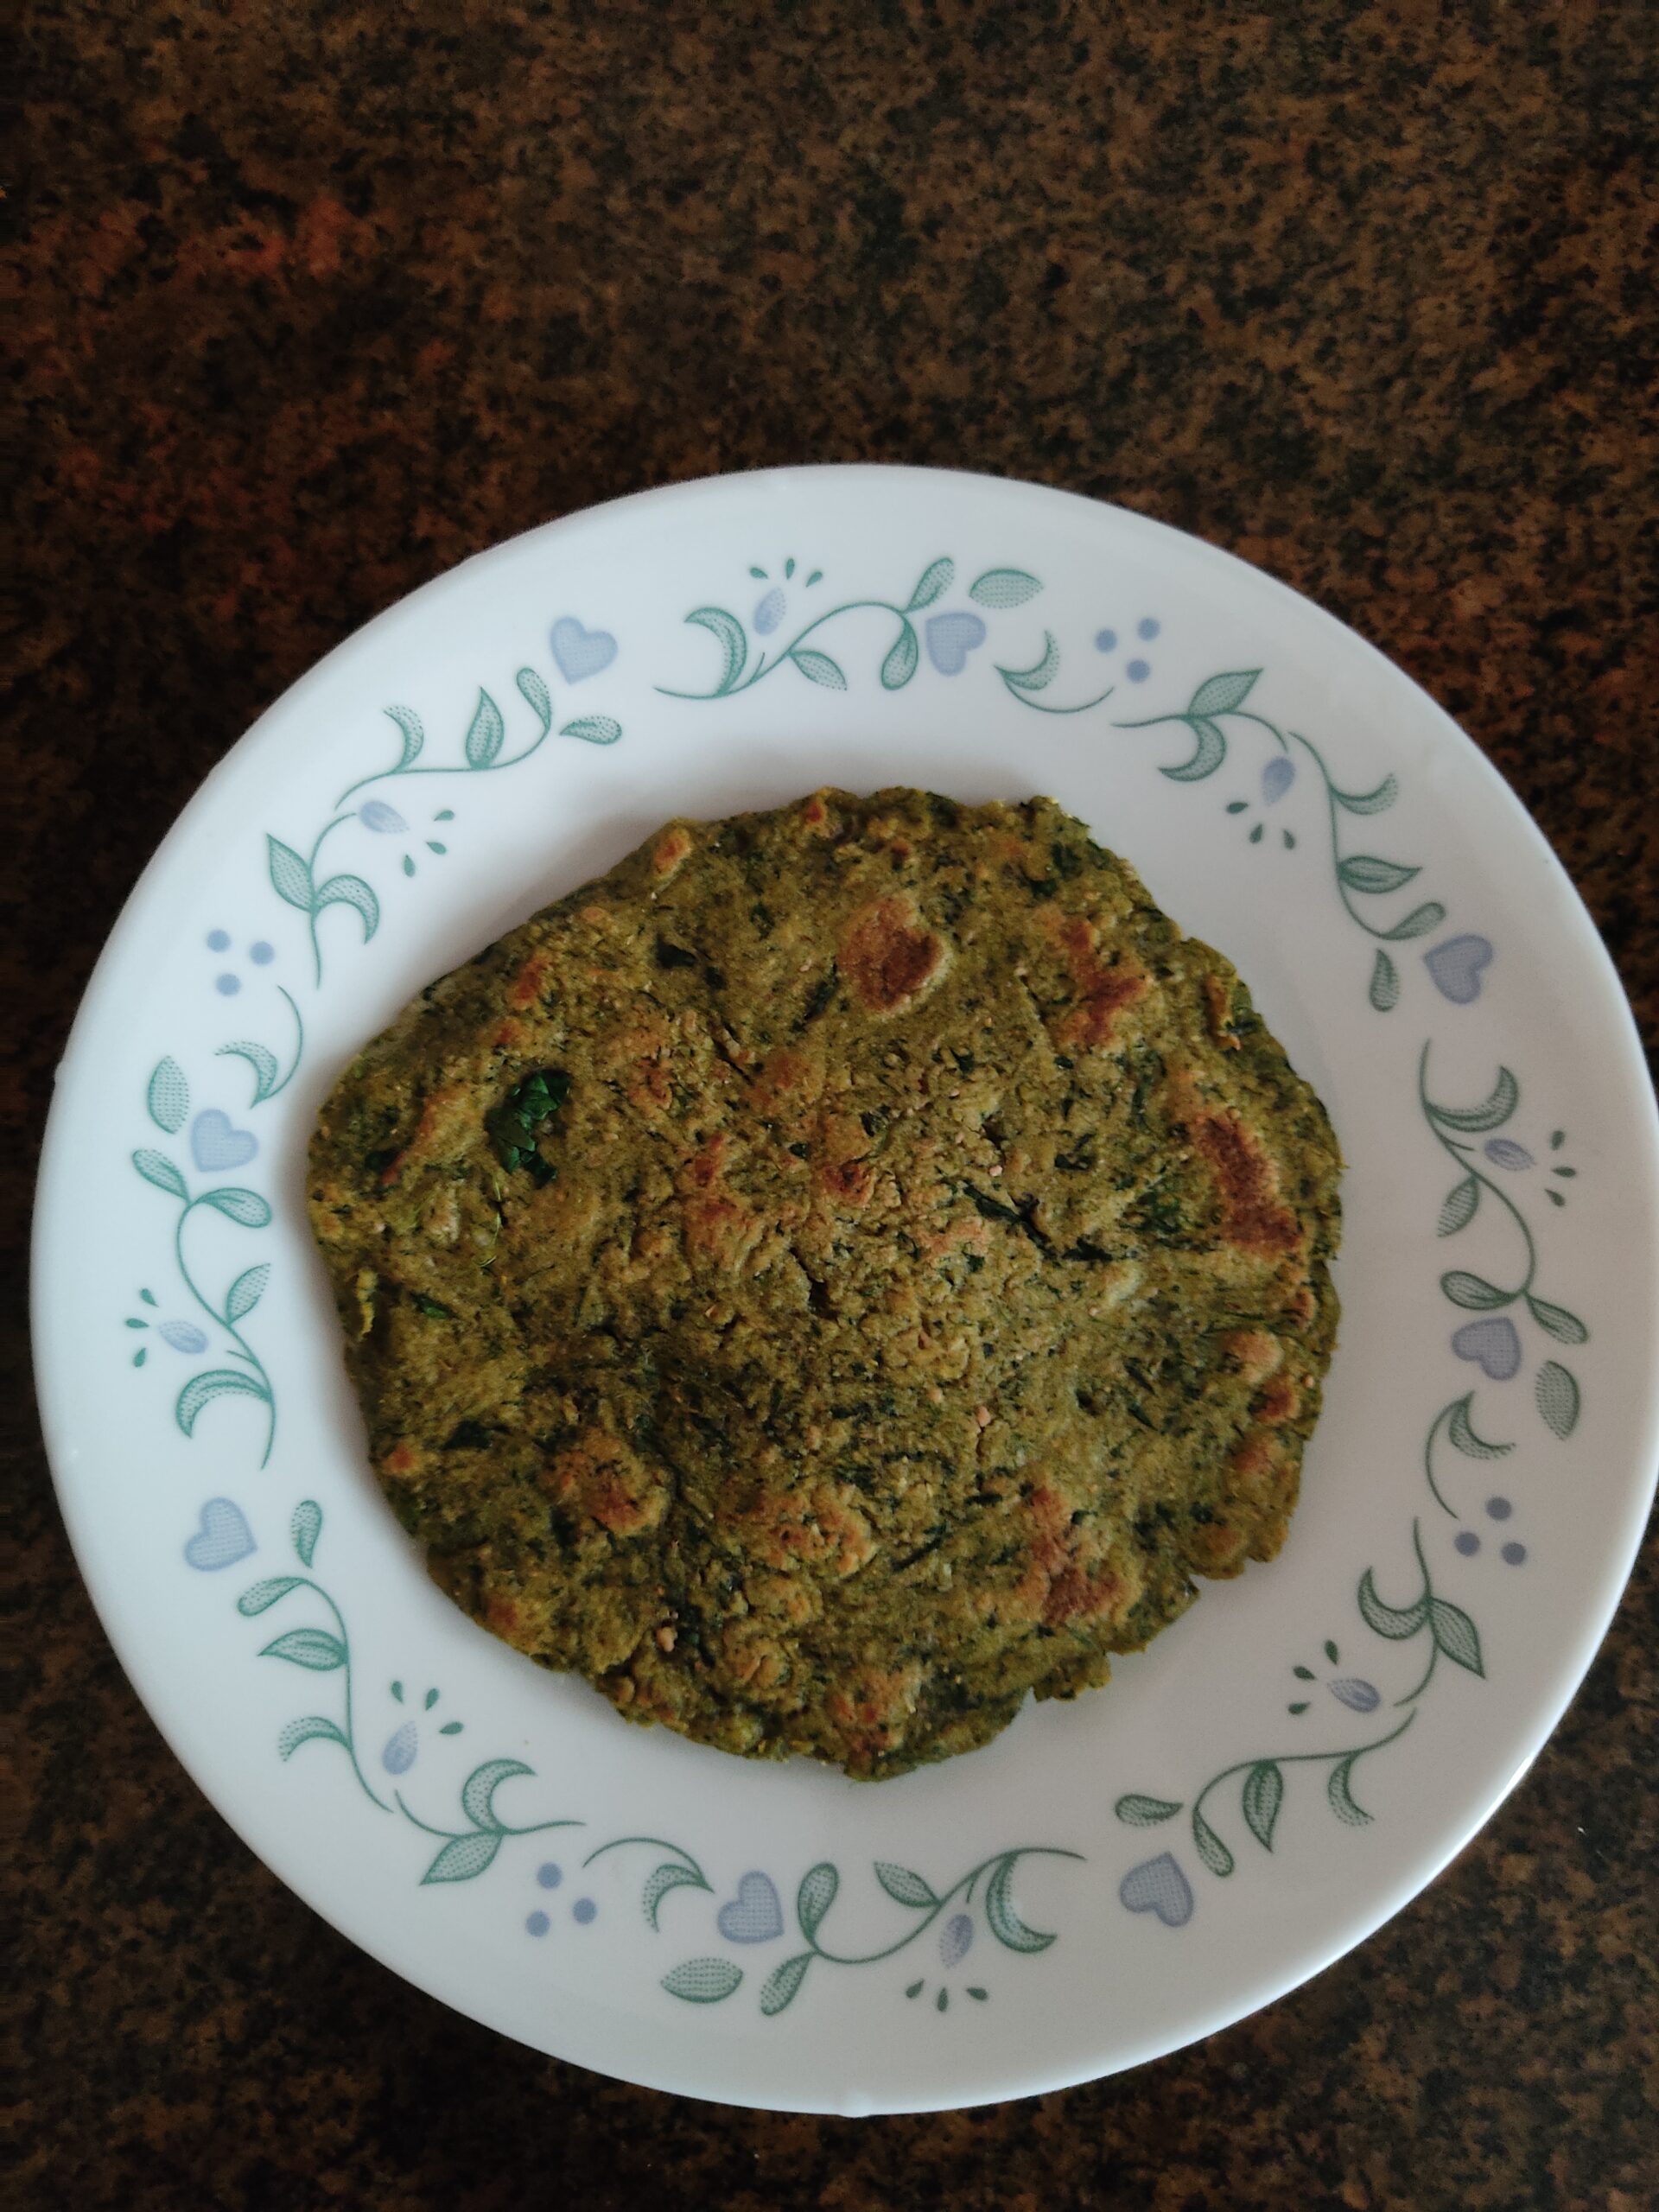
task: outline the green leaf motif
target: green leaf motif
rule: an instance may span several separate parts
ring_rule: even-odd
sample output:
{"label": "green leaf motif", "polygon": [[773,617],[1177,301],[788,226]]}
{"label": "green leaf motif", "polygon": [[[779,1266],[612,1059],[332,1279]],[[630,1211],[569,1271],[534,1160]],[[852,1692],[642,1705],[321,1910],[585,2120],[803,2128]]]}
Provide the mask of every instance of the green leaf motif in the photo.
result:
{"label": "green leaf motif", "polygon": [[189,1095],[188,1084],[181,1069],[172,1057],[164,1057],[151,1073],[147,1091],[147,1109],[153,1122],[168,1135],[178,1134],[188,1116]]}
{"label": "green leaf motif", "polygon": [[891,691],[904,688],[915,675],[919,661],[919,645],[916,632],[908,620],[904,620],[898,636],[881,664],[880,681],[883,688]]}
{"label": "green leaf motif", "polygon": [[1400,941],[1416,938],[1435,928],[1445,919],[1446,910],[1441,903],[1431,899],[1413,909],[1402,920],[1382,933],[1389,941]]}
{"label": "green leaf motif", "polygon": [[701,626],[710,632],[721,645],[724,664],[721,679],[714,696],[721,696],[731,690],[741,678],[747,657],[747,637],[743,626],[731,613],[719,607],[705,607],[693,610],[685,619],[687,624]]}
{"label": "green leaf motif", "polygon": [[234,1323],[245,1318],[257,1304],[267,1285],[270,1270],[269,1263],[260,1263],[241,1273],[232,1285],[226,1298],[226,1313],[228,1320]]}
{"label": "green leaf motif", "polygon": [[836,1868],[829,1862],[820,1862],[810,1868],[802,1878],[797,1898],[797,1913],[803,1933],[810,1939],[815,1937],[817,1929],[837,1894],[839,1878]]}
{"label": "green leaf motif", "polygon": [[1501,1126],[1510,1118],[1519,1101],[1519,1086],[1512,1072],[1500,1065],[1495,1087],[1486,1100],[1477,1107],[1467,1109],[1451,1109],[1431,1103],[1428,1109],[1435,1120],[1445,1127],[1468,1133],[1484,1133]]}
{"label": "green leaf motif", "polygon": [[306,861],[296,851],[271,835],[267,834],[268,870],[272,887],[284,902],[308,914],[313,910],[313,886],[310,870]]}
{"label": "green leaf motif", "polygon": [[263,1580],[252,1586],[239,1597],[237,1602],[237,1610],[244,1618],[254,1618],[264,1612],[291,1592],[304,1586],[299,1577],[276,1577]]}
{"label": "green leaf motif", "polygon": [[1262,671],[1256,670],[1217,674],[1202,683],[1192,696],[1186,713],[1189,719],[1199,720],[1231,712],[1242,707]]}
{"label": "green leaf motif", "polygon": [[200,1414],[212,1402],[221,1396],[245,1395],[268,1403],[268,1394],[264,1385],[251,1375],[238,1370],[213,1370],[193,1377],[181,1390],[174,1409],[176,1423],[184,1434],[191,1437]]}
{"label": "green leaf motif", "polygon": [[199,1202],[213,1208],[240,1225],[252,1230],[268,1226],[272,1217],[270,1204],[259,1194],[245,1187],[226,1185],[205,1192]]}
{"label": "green leaf motif", "polygon": [[642,1894],[642,1907],[647,1924],[655,1931],[658,1927],[658,1911],[663,1900],[677,1887],[685,1886],[710,1891],[712,1886],[695,1870],[679,1863],[666,1862],[657,1867],[646,1879]]}
{"label": "green leaf motif", "polygon": [[1327,1782],[1327,1796],[1332,1810],[1346,1824],[1357,1827],[1370,1824],[1372,1816],[1359,1805],[1352,1794],[1351,1784],[1352,1770],[1360,1753],[1356,1751],[1338,1761],[1332,1770]]}
{"label": "green leaf motif", "polygon": [[1409,1607],[1402,1609],[1392,1607],[1382,1599],[1376,1590],[1373,1570],[1367,1568],[1362,1577],[1357,1593],[1357,1602],[1363,1618],[1374,1632],[1389,1640],[1404,1641],[1419,1633],[1427,1619],[1427,1600],[1422,1597]]}
{"label": "green leaf motif", "polygon": [[410,767],[421,753],[424,744],[424,730],[420,717],[412,709],[401,706],[393,706],[382,710],[399,730],[401,737],[400,758],[391,773],[400,772]]}
{"label": "green leaf motif", "polygon": [[1560,1363],[1550,1359],[1541,1365],[1535,1378],[1535,1395],[1539,1414],[1555,1435],[1564,1440],[1572,1435],[1579,1419],[1581,1402],[1579,1384],[1571,1372]]}
{"label": "green leaf motif", "polygon": [[346,1664],[346,1649],[337,1636],[316,1628],[299,1628],[287,1631],[264,1648],[259,1656],[276,1656],[314,1672],[335,1671]]}
{"label": "green leaf motif", "polygon": [[443,1844],[422,1876],[422,1886],[466,1881],[476,1878],[492,1865],[503,1839],[503,1831],[485,1830],[455,1837]]}
{"label": "green leaf motif", "polygon": [[1220,767],[1226,758],[1227,744],[1224,733],[1213,721],[1190,715],[1184,717],[1197,740],[1194,752],[1185,762],[1162,767],[1160,772],[1169,779],[1185,784],[1205,779]]}
{"label": "green leaf motif", "polygon": [[1235,1869],[1235,1860],[1231,1852],[1195,1806],[1192,1816],[1192,1828],[1195,1847],[1206,1866],[1218,1877],[1229,1877]]}
{"label": "green leaf motif", "polygon": [[1379,949],[1376,954],[1369,990],[1370,1002],[1376,1011],[1389,1012],[1397,1004],[1400,995],[1400,982],[1395,964],[1385,950]]}
{"label": "green leaf motif", "polygon": [[1347,887],[1363,893],[1379,894],[1402,887],[1421,872],[1420,868],[1390,861],[1373,855],[1356,855],[1339,861],[1337,872],[1340,880]]}
{"label": "green leaf motif", "polygon": [[373,938],[379,923],[380,912],[377,896],[366,881],[353,874],[340,874],[328,879],[315,893],[315,907],[318,912],[331,905],[346,904],[358,912],[363,925],[363,938],[365,944]]}
{"label": "green leaf motif", "polygon": [[315,1501],[308,1499],[301,1502],[296,1508],[290,1524],[290,1536],[296,1554],[308,1568],[311,1567],[322,1524],[322,1510]]}
{"label": "green leaf motif", "polygon": [[499,1758],[481,1764],[468,1776],[460,1796],[466,1817],[477,1827],[505,1831],[505,1825],[493,1811],[493,1798],[497,1787],[511,1777],[532,1775],[533,1770],[519,1760]]}
{"label": "green leaf motif", "polygon": [[1060,650],[1052,634],[1045,630],[1043,651],[1038,660],[1024,670],[1014,670],[998,664],[998,671],[1007,685],[1020,692],[1033,693],[1047,688],[1058,672],[1060,664]]}
{"label": "green leaf motif", "polygon": [[1434,1642],[1445,1656],[1476,1675],[1484,1677],[1478,1634],[1470,1616],[1448,1601],[1437,1597],[1431,1601],[1430,1623]]}
{"label": "green leaf motif", "polygon": [[1148,1827],[1160,1824],[1174,1816],[1181,1808],[1181,1801],[1166,1801],[1135,1792],[1118,1797],[1114,1807],[1116,1816],[1122,1821],[1139,1827]]}
{"label": "green leaf motif", "polygon": [[518,670],[515,679],[517,687],[538,719],[543,737],[547,734],[552,725],[553,713],[551,696],[548,685],[537,671],[527,666]]}
{"label": "green leaf motif", "polygon": [[467,766],[474,770],[486,770],[493,766],[502,748],[505,737],[505,722],[499,708],[487,691],[480,688],[478,702],[464,741],[463,752]]}
{"label": "green leaf motif", "polygon": [[1398,783],[1391,772],[1371,791],[1364,793],[1345,792],[1332,785],[1330,791],[1332,800],[1350,813],[1360,816],[1379,813],[1392,805],[1398,795]]}
{"label": "green leaf motif", "polygon": [[883,1890],[898,1903],[912,1908],[930,1908],[938,1901],[930,1885],[919,1874],[891,1862],[876,1861],[874,1871]]}
{"label": "green leaf motif", "polygon": [[798,1954],[785,1961],[770,1974],[763,1986],[760,1999],[760,2009],[763,2016],[772,2017],[785,2010],[798,1993],[813,1956],[809,1951]]}
{"label": "green leaf motif", "polygon": [[917,612],[932,604],[949,588],[955,577],[955,563],[947,556],[932,561],[924,571],[906,603],[906,613]]}
{"label": "green leaf motif", "polygon": [[139,1148],[131,1154],[132,1163],[142,1177],[156,1187],[181,1200],[188,1198],[188,1190],[182,1174],[171,1160],[153,1149]]}
{"label": "green leaf motif", "polygon": [[622,736],[622,726],[613,717],[595,715],[579,717],[562,726],[560,734],[597,746],[607,746],[616,743]]}
{"label": "green leaf motif", "polygon": [[1444,1294],[1452,1302],[1466,1310],[1493,1310],[1510,1303],[1514,1294],[1504,1292],[1484,1279],[1465,1270],[1452,1270],[1442,1274],[1440,1282]]}
{"label": "green leaf motif", "polygon": [[828,655],[815,649],[797,646],[787,656],[810,682],[823,688],[844,691],[847,688],[846,678],[839,664]]}
{"label": "green leaf motif", "polygon": [[662,1979],[661,1986],[667,1992],[688,2002],[700,2004],[719,2003],[734,1993],[743,1981],[743,1971],[728,1961],[718,1957],[705,1957],[683,1961]]}
{"label": "green leaf motif", "polygon": [[1008,1854],[998,1861],[986,1886],[985,1911],[991,1931],[1004,1947],[1020,1953],[1034,1953],[1047,1949],[1057,1939],[1053,1934],[1035,1929],[1021,1920],[1012,1902],[1012,1883],[1018,1854]]}
{"label": "green leaf motif", "polygon": [[275,1055],[264,1045],[251,1040],[239,1040],[218,1048],[216,1056],[235,1055],[244,1058],[254,1070],[255,1085],[252,1103],[257,1105],[272,1096],[277,1085],[279,1076],[279,1065]]}
{"label": "green leaf motif", "polygon": [[303,1743],[311,1740],[323,1740],[335,1743],[350,1751],[349,1740],[338,1725],[324,1716],[312,1715],[288,1722],[278,1733],[277,1741],[278,1755],[285,1763]]}
{"label": "green leaf motif", "polygon": [[1510,1443],[1494,1443],[1481,1438],[1472,1427],[1471,1414],[1473,1395],[1472,1390],[1454,1405],[1451,1411],[1447,1429],[1448,1439],[1459,1452],[1473,1459],[1485,1461],[1498,1459],[1507,1455],[1515,1447]]}
{"label": "green leaf motif", "polygon": [[1569,1311],[1529,1294],[1526,1302],[1535,1321],[1558,1342],[1571,1345],[1580,1345],[1588,1340],[1588,1331],[1581,1320]]}
{"label": "green leaf motif", "polygon": [[1284,1786],[1282,1772],[1277,1764],[1268,1759],[1253,1764],[1245,1777],[1242,1792],[1242,1809],[1249,1828],[1264,1848],[1271,1850],[1273,1832],[1282,1802]]}
{"label": "green leaf motif", "polygon": [[1481,1188],[1478,1179],[1471,1173],[1453,1187],[1443,1203],[1437,1223],[1437,1236],[1443,1238],[1459,1233],[1474,1217],[1479,1202]]}
{"label": "green leaf motif", "polygon": [[969,597],[980,605],[996,611],[1020,606],[1043,589],[1040,582],[1027,572],[1008,568],[987,570],[969,587]]}

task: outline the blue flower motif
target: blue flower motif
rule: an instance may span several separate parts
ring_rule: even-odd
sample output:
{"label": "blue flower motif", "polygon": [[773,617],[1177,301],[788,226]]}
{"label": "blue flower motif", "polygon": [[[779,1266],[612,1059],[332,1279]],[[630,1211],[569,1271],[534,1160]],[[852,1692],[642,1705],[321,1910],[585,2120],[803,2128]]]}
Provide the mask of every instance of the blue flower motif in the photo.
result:
{"label": "blue flower motif", "polygon": [[1375,1711],[1380,1703],[1380,1693],[1370,1681],[1359,1678],[1339,1678],[1331,1681],[1327,1685],[1332,1695],[1351,1710],[1361,1713]]}
{"label": "blue flower motif", "polygon": [[169,1320],[160,1325],[158,1332],[168,1344],[181,1353],[192,1356],[199,1354],[207,1349],[207,1338],[201,1330],[188,1322]]}
{"label": "blue flower motif", "polygon": [[1495,1164],[1511,1172],[1522,1172],[1535,1165],[1533,1154],[1519,1143],[1509,1138],[1496,1137],[1488,1140],[1484,1147],[1485,1156]]}
{"label": "blue flower motif", "polygon": [[753,615],[753,626],[757,634],[766,636],[775,631],[782,620],[785,607],[785,596],[781,588],[774,587],[764,594],[757,604]]}
{"label": "blue flower motif", "polygon": [[401,835],[407,832],[408,825],[403,817],[387,803],[379,799],[370,799],[359,808],[359,818],[365,827],[376,834]]}
{"label": "blue flower motif", "polygon": [[957,1912],[947,1921],[941,1934],[939,1948],[943,1965],[948,1969],[958,1964],[970,1947],[974,1937],[974,1925],[971,1918],[966,1912]]}
{"label": "blue flower motif", "polygon": [[416,1722],[411,1719],[404,1722],[394,1732],[386,1744],[381,1755],[383,1767],[391,1775],[399,1776],[408,1771],[415,1763],[417,1752],[418,1732]]}
{"label": "blue flower motif", "polygon": [[1275,754],[1264,764],[1261,778],[1262,799],[1264,805],[1272,805],[1284,797],[1294,782],[1296,772],[1294,763],[1284,754]]}

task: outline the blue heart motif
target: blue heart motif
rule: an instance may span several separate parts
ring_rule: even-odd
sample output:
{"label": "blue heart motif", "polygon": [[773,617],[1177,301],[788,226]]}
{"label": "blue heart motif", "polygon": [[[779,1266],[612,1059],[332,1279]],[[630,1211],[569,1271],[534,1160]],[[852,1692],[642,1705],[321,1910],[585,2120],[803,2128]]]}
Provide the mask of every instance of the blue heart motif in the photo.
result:
{"label": "blue heart motif", "polygon": [[588,631],[575,617],[565,616],[556,620],[550,633],[552,654],[565,680],[573,684],[608,667],[617,656],[618,647],[614,636],[602,630]]}
{"label": "blue heart motif", "polygon": [[976,615],[958,611],[930,616],[924,626],[927,652],[936,669],[944,675],[953,676],[962,671],[969,652],[982,644],[987,634],[984,621]]}
{"label": "blue heart motif", "polygon": [[1124,1878],[1119,1887],[1120,1900],[1128,1910],[1135,1913],[1154,1912],[1164,1925],[1173,1928],[1185,1925],[1192,1916],[1194,1907],[1193,1896],[1186,1877],[1172,1853],[1166,1852],[1134,1867]]}
{"label": "blue heart motif", "polygon": [[236,1128],[224,1112],[213,1108],[197,1114],[191,1126],[190,1146],[196,1166],[206,1173],[243,1166],[254,1157],[258,1148],[257,1139],[251,1132]]}
{"label": "blue heart motif", "polygon": [[1473,1002],[1480,995],[1483,973],[1494,958],[1494,946],[1484,936],[1465,933],[1445,941],[1424,955],[1424,963],[1437,988],[1452,1003],[1461,1005]]}
{"label": "blue heart motif", "polygon": [[772,1940],[784,1933],[784,1920],[778,1892],[769,1876],[760,1871],[744,1873],[738,1885],[736,1896],[721,1907],[716,1917],[720,1931],[728,1941],[742,1943],[757,1943]]}
{"label": "blue heart motif", "polygon": [[1521,1341],[1513,1322],[1501,1315],[1466,1323],[1455,1331],[1451,1340],[1453,1353],[1459,1358],[1478,1364],[1490,1380],[1510,1380],[1518,1370],[1522,1357]]}
{"label": "blue heart motif", "polygon": [[240,1509],[230,1499],[218,1497],[208,1500],[200,1511],[199,1530],[188,1540],[183,1548],[187,1564],[200,1572],[215,1572],[248,1557],[257,1548],[247,1522]]}

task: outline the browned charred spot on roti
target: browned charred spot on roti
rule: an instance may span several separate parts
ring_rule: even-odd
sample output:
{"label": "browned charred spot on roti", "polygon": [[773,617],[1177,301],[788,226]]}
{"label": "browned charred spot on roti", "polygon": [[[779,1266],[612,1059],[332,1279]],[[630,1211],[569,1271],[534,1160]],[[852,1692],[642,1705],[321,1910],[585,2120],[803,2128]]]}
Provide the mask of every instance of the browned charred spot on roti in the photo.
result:
{"label": "browned charred spot on roti", "polygon": [[842,933],[836,963],[861,1007],[874,1014],[895,1013],[916,997],[940,973],[946,952],[943,941],[926,926],[908,900],[891,894],[868,901],[854,913]]}
{"label": "browned charred spot on roti", "polygon": [[586,1430],[550,1459],[542,1477],[543,1487],[556,1503],[575,1516],[596,1523],[613,1536],[629,1537],[654,1528],[663,1518],[669,1499],[669,1487],[660,1473],[649,1469],[626,1444],[600,1429]]}
{"label": "browned charred spot on roti", "polygon": [[689,830],[683,824],[673,824],[661,836],[652,854],[651,866],[653,875],[659,880],[664,880],[672,876],[690,856],[694,849],[694,840]]}
{"label": "browned charred spot on roti", "polygon": [[534,952],[515,976],[508,988],[508,1002],[516,1010],[525,1010],[537,1005],[540,1001],[550,969],[550,954],[543,950]]}
{"label": "browned charred spot on roti", "polygon": [[1276,1163],[1259,1135],[1230,1109],[1207,1107],[1198,1098],[1195,1082],[1188,1076],[1179,1078],[1173,1087],[1182,1128],[1215,1181],[1222,1208],[1224,1240],[1241,1250],[1263,1257],[1289,1255],[1303,1245],[1304,1234],[1294,1215],[1282,1201]]}
{"label": "browned charred spot on roti", "polygon": [[1057,918],[1052,927],[1078,998],[1053,1027],[1056,1042],[1098,1049],[1111,1042],[1117,1015],[1144,996],[1148,984],[1145,975],[1128,957],[1100,957],[1097,933],[1084,916],[1071,915]]}
{"label": "browned charred spot on roti", "polygon": [[1232,1005],[1230,991],[1221,977],[1212,971],[1206,971],[1202,979],[1202,988],[1205,1004],[1207,1027],[1211,1035],[1224,1050],[1240,1050],[1240,1039],[1232,1029]]}

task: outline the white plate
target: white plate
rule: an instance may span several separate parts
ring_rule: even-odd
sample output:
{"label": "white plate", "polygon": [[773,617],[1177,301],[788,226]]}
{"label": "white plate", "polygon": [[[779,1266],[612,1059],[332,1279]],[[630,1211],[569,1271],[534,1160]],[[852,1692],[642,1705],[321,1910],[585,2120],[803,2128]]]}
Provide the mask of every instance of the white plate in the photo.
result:
{"label": "white plate", "polygon": [[[35,1266],[38,1360],[54,1463],[78,1557],[121,1659],[180,1758],[263,1859],[352,1940],[451,2005],[544,2050],[636,2082],[737,2103],[858,2114],[1022,2096],[1136,2063],[1221,2027],[1314,1974],[1399,1909],[1477,1829],[1538,1750],[1588,1665],[1631,1563],[1656,1462],[1659,1143],[1632,1023],[1592,925],[1537,832],[1475,748],[1407,678],[1325,614],[1236,561],[1147,520],[1052,491],[954,474],[855,468],[756,474],[640,496],[536,531],[467,564],[376,620],[270,709],[188,808],[128,906],[89,989],[61,1074],[41,1180]],[[825,783],[926,785],[971,800],[1050,792],[1136,864],[1162,906],[1236,959],[1274,1029],[1327,1103],[1347,1155],[1341,1342],[1286,1552],[1202,1600],[1103,1693],[1027,1711],[986,1751],[875,1787],[804,1764],[753,1764],[623,1722],[582,1682],[550,1676],[476,1628],[432,1587],[371,1480],[302,1203],[302,1155],[318,1103],[345,1060],[426,982],[626,852],[664,817],[772,805]]]}

